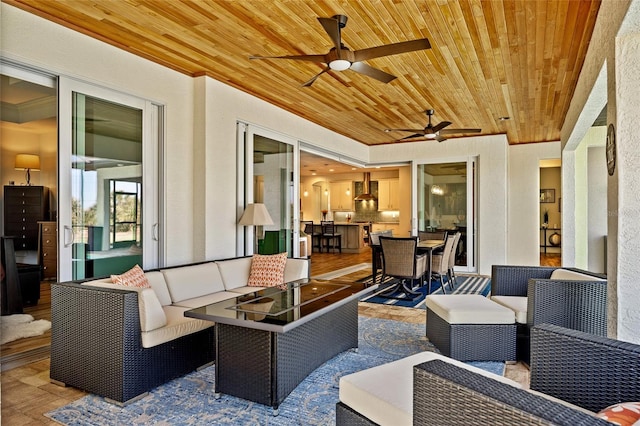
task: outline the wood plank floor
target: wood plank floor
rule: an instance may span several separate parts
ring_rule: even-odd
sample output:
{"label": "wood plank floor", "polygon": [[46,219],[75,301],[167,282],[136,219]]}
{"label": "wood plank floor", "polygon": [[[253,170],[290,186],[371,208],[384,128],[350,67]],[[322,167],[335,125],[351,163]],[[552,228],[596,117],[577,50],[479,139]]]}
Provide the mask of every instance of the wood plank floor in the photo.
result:
{"label": "wood plank floor", "polygon": [[[82,391],[72,388],[67,388],[51,384],[49,378],[49,363],[48,350],[50,343],[50,331],[42,336],[11,342],[0,347],[2,369],[1,378],[1,408],[0,415],[1,423],[5,426],[55,425],[56,423],[44,417],[44,413],[73,402],[86,394]],[[363,263],[370,263],[371,255],[368,250],[360,254],[313,253],[311,257],[311,275],[316,276]],[[424,310],[385,306],[362,302],[359,311],[360,315],[418,323],[425,323]],[[41,286],[41,298],[37,307],[25,307],[25,313],[29,313],[37,319],[51,319],[50,304],[50,284],[44,281]],[[527,386],[529,381],[529,369],[520,363],[507,364],[505,375]],[[20,361],[12,360],[33,352],[39,360],[22,365]],[[561,265],[559,256],[549,259],[541,254],[541,264]],[[12,367],[14,361],[17,366]]]}

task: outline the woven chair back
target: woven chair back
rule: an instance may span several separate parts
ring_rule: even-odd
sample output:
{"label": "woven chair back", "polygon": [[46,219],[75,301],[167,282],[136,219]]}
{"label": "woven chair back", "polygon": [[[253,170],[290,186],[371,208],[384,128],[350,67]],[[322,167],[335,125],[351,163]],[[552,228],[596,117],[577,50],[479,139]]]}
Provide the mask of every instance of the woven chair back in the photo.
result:
{"label": "woven chair back", "polygon": [[447,236],[447,231],[419,231],[418,234],[420,241],[431,240],[442,240],[442,241],[446,240]]}
{"label": "woven chair back", "polygon": [[322,221],[321,224],[322,229],[322,233],[325,235],[334,235],[335,233],[335,226],[333,221]]}
{"label": "woven chair back", "polygon": [[382,235],[379,239],[383,258],[383,275],[399,278],[411,278],[415,277],[417,246],[417,238],[414,237],[404,238],[383,237]]}
{"label": "woven chair back", "polygon": [[448,267],[452,269],[455,265],[455,261],[457,252],[458,243],[461,236],[461,232],[457,232],[453,235],[454,239],[453,244],[452,244],[448,261]]}
{"label": "woven chair back", "polygon": [[442,254],[434,255],[432,259],[432,273],[440,275],[446,274],[448,271],[449,263],[449,259],[451,252],[452,247],[454,243],[455,238],[456,237],[452,235],[447,237],[447,238]]}

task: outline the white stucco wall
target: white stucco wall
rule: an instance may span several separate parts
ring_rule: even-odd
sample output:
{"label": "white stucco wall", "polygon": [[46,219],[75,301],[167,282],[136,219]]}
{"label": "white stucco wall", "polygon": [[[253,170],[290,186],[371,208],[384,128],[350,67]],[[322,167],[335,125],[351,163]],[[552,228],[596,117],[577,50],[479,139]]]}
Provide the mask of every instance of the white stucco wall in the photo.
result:
{"label": "white stucco wall", "polygon": [[507,264],[522,265],[540,265],[540,220],[539,216],[540,206],[539,190],[540,174],[540,160],[560,158],[560,142],[555,142],[536,144],[526,144],[509,147],[508,168],[508,228],[509,232],[508,241]]}

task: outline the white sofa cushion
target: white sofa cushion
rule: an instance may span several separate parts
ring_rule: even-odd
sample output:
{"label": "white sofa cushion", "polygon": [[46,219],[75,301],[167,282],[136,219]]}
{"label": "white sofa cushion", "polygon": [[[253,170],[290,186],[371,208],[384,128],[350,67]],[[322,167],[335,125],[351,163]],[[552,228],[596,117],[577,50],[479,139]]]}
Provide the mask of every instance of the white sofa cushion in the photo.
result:
{"label": "white sofa cushion", "polygon": [[149,283],[155,292],[162,306],[170,305],[172,303],[168,288],[165,281],[164,276],[160,271],[153,271],[147,272],[145,274]]}
{"label": "white sofa cushion", "polygon": [[413,425],[413,366],[432,360],[438,359],[519,388],[522,387],[516,382],[433,352],[423,352],[405,358],[344,376],[339,380],[339,400],[356,411],[379,425]]}
{"label": "white sofa cushion", "polygon": [[587,280],[592,281],[605,281],[602,279],[597,277],[582,273],[565,269],[560,268],[553,271],[551,275],[550,279],[555,280],[574,280],[583,281]]}
{"label": "white sofa cushion", "polygon": [[167,324],[167,318],[160,302],[153,288],[144,288],[120,285],[111,283],[109,278],[86,282],[84,285],[91,286],[109,288],[128,291],[134,291],[138,293],[138,303],[141,331],[146,332],[161,328]]}
{"label": "white sofa cushion", "polygon": [[[214,322],[185,317],[183,313],[191,308],[175,306],[163,306],[163,310],[167,319],[166,325],[156,329],[142,333],[142,346],[147,348],[171,341],[177,338],[203,330],[210,327],[214,326]],[[196,347],[194,350],[198,350]]]}
{"label": "white sofa cushion", "polygon": [[243,287],[239,287],[231,289],[230,291],[235,293],[242,294],[248,294],[263,290],[267,288],[265,287],[245,286]]}
{"label": "white sofa cushion", "polygon": [[[222,291],[198,297],[177,302],[173,305],[176,306],[187,307],[191,309],[205,306],[225,300],[234,299],[240,296],[240,293],[233,291]],[[257,287],[251,287],[254,289]]]}
{"label": "white sofa cushion", "polygon": [[309,261],[306,259],[288,258],[285,268],[284,275],[285,282],[289,282],[307,278],[309,277]]}
{"label": "white sofa cushion", "polygon": [[236,288],[246,286],[249,277],[252,259],[251,257],[242,257],[244,258],[239,258],[220,261],[216,261],[224,286],[226,290],[232,290]]}
{"label": "white sofa cushion", "polygon": [[201,264],[167,269],[162,270],[171,298],[172,302],[176,303],[181,301],[198,297],[225,290],[219,270],[215,261]]}
{"label": "white sofa cushion", "polygon": [[426,306],[443,319],[450,324],[513,324],[515,321],[515,315],[514,311],[496,303],[481,295],[430,295],[425,298]]}
{"label": "white sofa cushion", "polygon": [[516,322],[522,324],[527,324],[527,308],[528,298],[525,296],[491,296],[491,300],[514,311],[516,318]]}

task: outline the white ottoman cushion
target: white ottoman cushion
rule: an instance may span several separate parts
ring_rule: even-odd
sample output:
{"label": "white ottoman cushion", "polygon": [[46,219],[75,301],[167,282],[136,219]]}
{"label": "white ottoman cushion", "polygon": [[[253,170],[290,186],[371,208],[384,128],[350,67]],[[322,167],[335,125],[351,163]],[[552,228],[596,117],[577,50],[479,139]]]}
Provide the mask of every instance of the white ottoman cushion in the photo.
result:
{"label": "white ottoman cushion", "polygon": [[340,378],[339,387],[339,400],[357,412],[374,422],[381,425],[412,425],[413,419],[413,366],[435,359],[439,359],[516,387],[521,387],[518,383],[508,379],[433,352],[423,352],[402,359],[347,375]]}
{"label": "white ottoman cushion", "polygon": [[503,306],[513,310],[516,316],[516,322],[522,324],[527,324],[527,306],[528,300],[526,296],[491,296],[491,300]]}
{"label": "white ottoman cushion", "polygon": [[430,295],[426,297],[426,306],[449,324],[513,324],[515,321],[515,315],[514,311],[498,304],[481,295]]}

